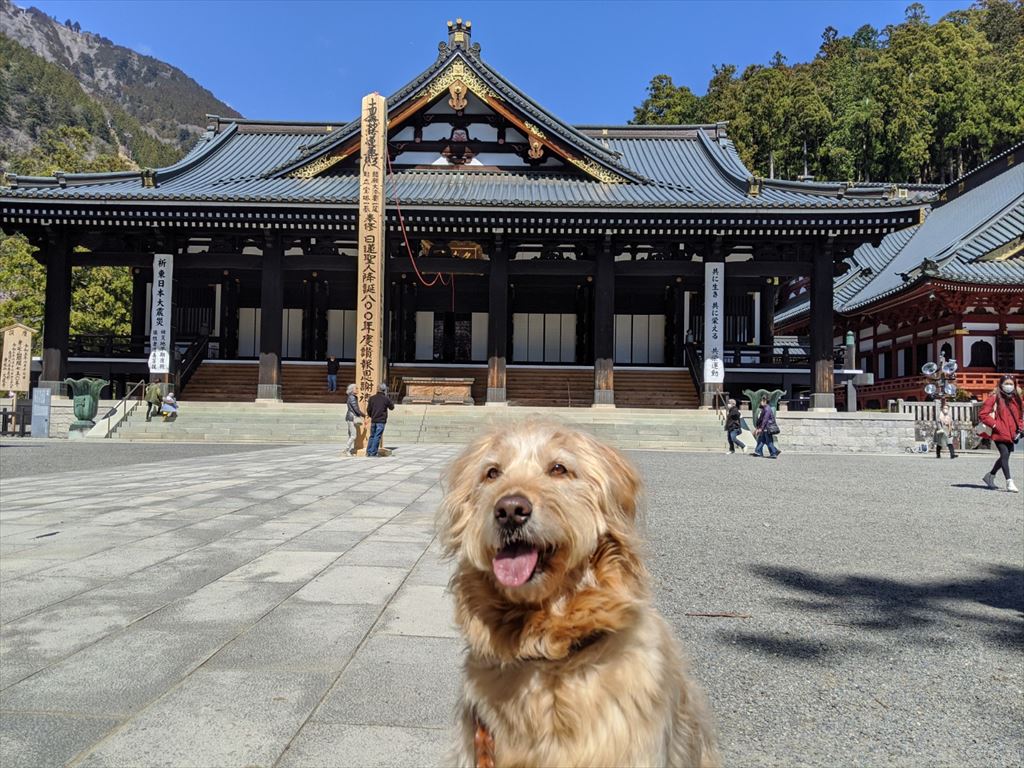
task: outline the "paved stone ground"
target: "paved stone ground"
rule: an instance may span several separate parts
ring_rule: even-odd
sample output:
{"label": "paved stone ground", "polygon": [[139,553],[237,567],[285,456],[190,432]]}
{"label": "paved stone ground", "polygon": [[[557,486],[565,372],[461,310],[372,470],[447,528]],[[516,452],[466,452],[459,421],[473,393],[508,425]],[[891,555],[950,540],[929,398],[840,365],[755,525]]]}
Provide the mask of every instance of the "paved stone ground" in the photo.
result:
{"label": "paved stone ground", "polygon": [[[194,446],[161,446],[160,463],[10,478],[4,461],[0,503],[0,766],[420,766],[442,762],[462,652],[444,592],[449,569],[437,559],[431,520],[441,493],[436,478],[457,447],[409,446],[390,459],[339,459],[336,446],[302,446],[193,455]],[[728,765],[1024,765],[1024,508],[1021,497],[980,487],[989,458],[784,456],[777,461],[704,454],[633,453],[648,483],[649,558],[659,604],[688,649],[713,704]],[[688,615],[725,611],[750,618],[712,618]]]}

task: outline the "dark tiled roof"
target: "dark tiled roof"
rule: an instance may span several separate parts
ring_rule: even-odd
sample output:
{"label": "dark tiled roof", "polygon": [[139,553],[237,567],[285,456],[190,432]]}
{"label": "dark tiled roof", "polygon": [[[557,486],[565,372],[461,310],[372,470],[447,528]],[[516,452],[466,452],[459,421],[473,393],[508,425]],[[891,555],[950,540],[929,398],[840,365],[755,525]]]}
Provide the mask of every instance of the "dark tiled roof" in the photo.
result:
{"label": "dark tiled roof", "polygon": [[[475,49],[441,46],[439,59],[388,99],[389,111],[402,106],[454,63],[465,67],[515,109],[576,152],[627,180],[623,183],[603,183],[568,165],[564,171],[541,169],[484,170],[441,168],[435,170],[400,168],[388,180],[388,196],[413,206],[662,210],[705,209],[859,211],[863,209],[913,208],[927,196],[925,192],[899,196],[884,188],[841,184],[754,179],[725,133],[725,125],[667,126],[570,126],[548,112],[480,60]],[[211,126],[199,143],[180,163],[153,172],[104,174],[61,174],[46,178],[6,177],[10,188],[0,191],[0,199],[66,201],[238,203],[355,207],[358,201],[358,178],[354,171],[340,170],[340,165],[314,178],[290,178],[293,171],[356,136],[360,123],[293,123],[228,120],[210,116]]]}
{"label": "dark tiled roof", "polygon": [[[1024,164],[1014,164],[994,177],[931,211],[922,225],[892,233],[884,238],[878,248],[866,244],[857,249],[851,258],[852,270],[835,281],[834,307],[837,312],[852,313],[927,279],[979,284],[1019,286],[1024,291],[1024,193]],[[800,296],[776,315],[777,323],[805,314],[809,308],[808,296]],[[1009,258],[997,258],[1004,251]]]}

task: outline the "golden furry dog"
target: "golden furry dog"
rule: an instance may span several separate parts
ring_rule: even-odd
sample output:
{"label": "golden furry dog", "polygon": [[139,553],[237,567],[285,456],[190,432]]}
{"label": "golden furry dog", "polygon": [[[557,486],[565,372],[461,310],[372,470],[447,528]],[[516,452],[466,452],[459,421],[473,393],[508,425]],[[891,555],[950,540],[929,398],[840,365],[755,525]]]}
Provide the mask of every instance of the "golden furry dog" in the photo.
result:
{"label": "golden furry dog", "polygon": [[457,562],[451,584],[458,624],[468,643],[455,761],[461,766],[715,766],[718,756],[704,694],[690,676],[682,654],[666,623],[653,608],[635,526],[641,484],[636,471],[621,454],[567,425],[527,422],[500,427],[476,440],[455,461],[446,475],[446,494],[439,512],[439,528],[444,551]]}

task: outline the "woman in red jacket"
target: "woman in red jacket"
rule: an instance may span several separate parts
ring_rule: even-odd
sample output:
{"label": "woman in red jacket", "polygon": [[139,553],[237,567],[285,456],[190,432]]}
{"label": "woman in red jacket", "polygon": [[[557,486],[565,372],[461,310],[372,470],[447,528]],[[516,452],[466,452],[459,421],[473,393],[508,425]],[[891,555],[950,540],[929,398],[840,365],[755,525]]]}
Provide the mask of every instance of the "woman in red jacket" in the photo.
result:
{"label": "woman in red jacket", "polygon": [[983,477],[983,481],[991,489],[995,489],[994,475],[1001,469],[1006,479],[1006,491],[1019,492],[1010,475],[1009,456],[1024,430],[1024,404],[1016,386],[1013,376],[1006,375],[1001,377],[998,389],[984,401],[980,413],[980,420],[992,429],[992,440],[999,453],[999,457],[990,472]]}

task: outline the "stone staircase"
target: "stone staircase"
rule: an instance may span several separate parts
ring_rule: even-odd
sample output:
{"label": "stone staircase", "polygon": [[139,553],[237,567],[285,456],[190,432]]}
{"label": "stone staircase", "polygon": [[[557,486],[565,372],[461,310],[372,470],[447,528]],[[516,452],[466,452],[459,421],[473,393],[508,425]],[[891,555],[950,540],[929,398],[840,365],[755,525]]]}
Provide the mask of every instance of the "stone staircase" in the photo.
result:
{"label": "stone staircase", "polygon": [[[481,431],[502,421],[535,417],[574,424],[621,448],[696,451],[725,451],[724,433],[717,416],[711,411],[689,410],[493,407],[398,405],[389,418],[384,443],[388,446],[417,443],[465,443]],[[273,404],[206,402],[183,402],[180,415],[175,422],[164,422],[157,418],[148,424],[140,411],[117,429],[115,439],[137,441],[201,442],[319,443],[343,442],[346,438],[343,405],[307,404]]]}
{"label": "stone staircase", "polygon": [[[591,367],[510,366],[507,370],[506,394],[509,405],[523,407],[590,407],[593,403],[594,374]],[[670,370],[617,368],[614,373],[616,406],[627,408],[694,409],[699,406],[699,397],[686,370]],[[206,361],[196,371],[181,397],[183,401],[252,403],[256,396],[258,367],[256,363]],[[286,403],[344,404],[344,388],[355,379],[352,363],[342,364],[338,376],[338,392],[326,392],[326,363],[307,364],[284,362],[282,366],[282,396]],[[403,377],[422,376],[473,378],[472,395],[479,406],[486,402],[487,370],[485,366],[415,366],[396,364],[391,367],[389,383],[393,386]]]}

